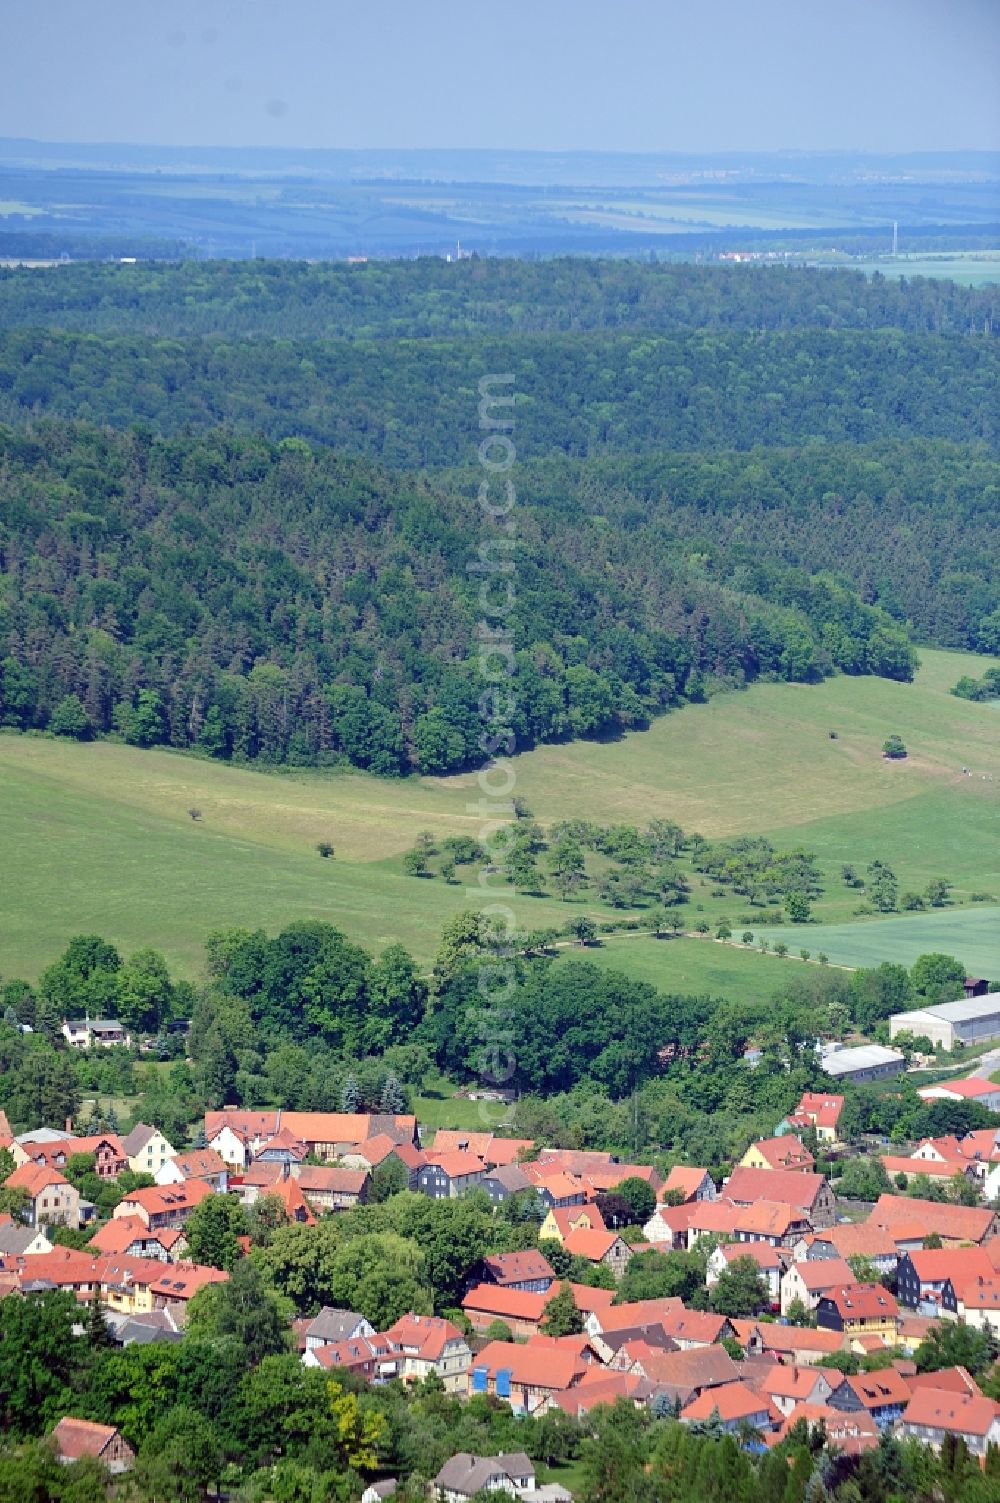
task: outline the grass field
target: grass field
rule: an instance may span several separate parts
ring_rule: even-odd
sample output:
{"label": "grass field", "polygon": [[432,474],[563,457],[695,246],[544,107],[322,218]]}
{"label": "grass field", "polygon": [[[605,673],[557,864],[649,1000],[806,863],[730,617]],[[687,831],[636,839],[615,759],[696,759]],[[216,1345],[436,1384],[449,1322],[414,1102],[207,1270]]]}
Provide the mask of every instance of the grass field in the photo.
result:
{"label": "grass field", "polygon": [[[797,970],[790,959],[761,954],[752,949],[708,939],[682,938],[659,939],[643,935],[610,936],[601,946],[582,950],[574,946],[559,951],[561,956],[583,957],[604,969],[623,971],[634,979],[647,982],[664,992],[726,996],[754,1002],[769,1000]],[[803,945],[811,949],[811,934],[790,948],[795,955]]]}
{"label": "grass field", "polygon": [[[360,774],[267,774],[157,750],[146,751],[105,743],[82,745],[10,734],[0,736],[0,974],[35,976],[76,932],[98,932],[128,951],[148,942],[163,950],[180,975],[197,975],[206,932],[232,923],[273,929],[295,918],[321,916],[375,949],[398,938],[425,962],[433,953],[443,920],[471,902],[463,886],[405,877],[400,859],[419,831],[476,833],[479,821],[466,807],[481,798],[475,776],[383,781]],[[839,677],[817,686],[761,685],[684,709],[616,742],[545,746],[516,759],[517,789],[543,823],[578,815],[604,822],[645,822],[660,815],[712,837],[755,831],[816,851],[827,880],[815,915],[825,923],[846,924],[859,899],[839,880],[838,865],[880,857],[895,867],[903,890],[946,876],[963,902],[973,890],[1000,893],[1000,709],[956,699],[947,692],[964,671],[980,675],[989,661],[958,653],[927,652],[915,685]],[[761,977],[782,962],[702,944],[620,938],[596,954],[648,980],[684,962],[699,990],[720,987],[703,967],[745,967],[732,986],[770,987]],[[574,910],[601,914],[600,906],[518,896],[514,902],[523,928],[563,923]],[[735,921],[746,905],[697,885],[684,923]],[[889,732],[901,733],[911,753],[903,764],[883,762],[880,745]],[[816,926],[800,943],[835,954]],[[336,859],[321,862],[314,847],[319,839],[334,843]],[[964,910],[938,914],[947,935]],[[857,925],[857,939],[877,927]]]}
{"label": "grass field", "polygon": [[815,953],[821,949],[833,962],[852,967],[874,966],[885,960],[911,965],[920,954],[939,951],[953,955],[964,963],[968,974],[1000,979],[1000,907],[983,905],[956,911],[943,909],[851,924],[794,926],[759,931],[773,941],[784,941],[793,951],[804,945]]}

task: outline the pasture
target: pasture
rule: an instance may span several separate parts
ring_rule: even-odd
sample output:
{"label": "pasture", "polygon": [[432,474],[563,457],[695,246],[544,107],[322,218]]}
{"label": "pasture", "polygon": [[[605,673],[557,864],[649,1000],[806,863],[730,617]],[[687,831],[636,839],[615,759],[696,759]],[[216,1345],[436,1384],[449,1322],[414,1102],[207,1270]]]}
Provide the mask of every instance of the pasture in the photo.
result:
{"label": "pasture", "polygon": [[[401,858],[420,832],[476,834],[480,817],[467,807],[481,798],[475,775],[386,781],[355,772],[272,773],[230,766],[163,750],[0,734],[0,974],[34,977],[77,932],[98,932],[128,951],[147,943],[162,949],[179,975],[198,975],[206,932],[229,924],[275,929],[296,918],[323,917],[376,951],[398,939],[427,963],[448,915],[474,902],[463,885],[405,876]],[[661,816],[713,838],[754,832],[817,852],[826,888],[814,911],[817,920],[875,936],[885,926],[848,924],[859,897],[839,880],[842,862],[862,867],[876,856],[895,868],[902,892],[946,876],[960,905],[974,892],[1000,893],[1000,710],[956,699],[947,691],[965,671],[980,675],[989,661],[960,653],[926,652],[914,685],[842,676],[816,686],[762,684],[678,711],[617,741],[544,746],[515,758],[516,790],[543,824],[574,817],[640,824]],[[721,990],[733,965],[732,989],[770,989],[777,961],[695,941],[670,943],[622,937],[595,954],[648,980],[700,990]],[[571,904],[518,894],[513,902],[522,928],[562,925],[576,911],[610,917],[594,899]],[[686,927],[727,919],[735,929],[746,903],[730,894],[717,898],[699,879],[682,914]],[[906,762],[888,764],[880,755],[881,742],[896,731],[910,748]],[[837,955],[815,925],[786,942]],[[944,926],[941,949],[964,907],[925,915]],[[335,845],[334,860],[320,860],[315,847],[323,839]],[[718,981],[702,970],[726,969]]]}

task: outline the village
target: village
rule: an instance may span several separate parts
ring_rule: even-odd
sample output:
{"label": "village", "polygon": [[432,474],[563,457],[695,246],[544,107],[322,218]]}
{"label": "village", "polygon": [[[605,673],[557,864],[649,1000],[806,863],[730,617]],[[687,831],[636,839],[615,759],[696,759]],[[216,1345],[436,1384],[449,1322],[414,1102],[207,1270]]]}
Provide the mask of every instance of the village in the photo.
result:
{"label": "village", "polygon": [[[800,1422],[823,1426],[827,1445],[852,1455],[875,1447],[884,1432],[915,1438],[935,1450],[959,1440],[981,1461],[1000,1440],[1000,1410],[963,1361],[956,1331],[985,1342],[995,1359],[1000,1327],[1000,1129],[930,1138],[881,1159],[898,1190],[869,1203],[839,1202],[815,1157],[851,1151],[838,1135],[845,1096],[807,1091],[771,1137],[752,1143],[723,1184],[699,1166],[675,1165],[663,1176],[651,1165],[618,1162],[610,1153],[554,1148],[486,1131],[422,1130],[413,1114],[224,1109],[206,1112],[198,1146],[178,1151],[155,1126],[139,1123],[125,1136],[39,1129],[15,1137],[0,1119],[0,1146],[16,1164],[3,1186],[18,1208],[0,1219],[0,1295],[10,1299],[60,1289],[100,1315],[114,1344],[183,1342],[191,1300],[232,1273],[192,1258],[187,1238],[205,1202],[221,1195],[245,1209],[269,1205],[275,1222],[313,1229],[369,1201],[375,1177],[391,1168],[397,1190],[439,1201],[474,1196],[496,1216],[508,1201],[524,1206],[532,1245],[482,1256],[466,1270],[460,1304],[438,1314],[409,1311],[381,1330],[348,1302],[297,1310],[286,1337],[305,1367],[381,1384],[435,1380],[452,1396],[492,1396],[523,1417],[561,1411],[579,1420],[618,1401],[693,1425],[711,1424],[758,1448],[774,1447]],[[527,1457],[454,1457],[435,1480],[440,1496],[462,1500],[486,1488],[566,1499],[567,1490],[539,1482]],[[132,1450],[117,1429],[65,1414],[51,1434],[61,1460],[95,1455],[117,1471],[131,1466]],[[693,1296],[623,1297],[635,1272],[706,1249],[704,1288]],[[925,1088],[926,1101],[978,1102],[1000,1113],[1000,1087],[972,1076]],[[143,1182],[121,1194],[106,1220],[63,1171],[84,1165],[107,1188],[125,1174]],[[912,1182],[967,1187],[960,1200],[904,1193]],[[240,1237],[240,1256],[251,1254],[251,1238]]]}

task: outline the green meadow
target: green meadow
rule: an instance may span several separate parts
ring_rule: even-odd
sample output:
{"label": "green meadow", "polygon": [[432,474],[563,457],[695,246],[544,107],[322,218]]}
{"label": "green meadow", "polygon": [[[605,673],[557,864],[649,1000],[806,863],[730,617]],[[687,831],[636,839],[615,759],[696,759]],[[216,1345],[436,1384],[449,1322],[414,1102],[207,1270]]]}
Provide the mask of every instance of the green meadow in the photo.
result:
{"label": "green meadow", "polygon": [[[580,742],[542,747],[515,759],[516,790],[543,824],[570,817],[639,824],[664,816],[711,838],[754,832],[816,852],[825,878],[813,925],[794,930],[787,943],[854,964],[866,964],[874,951],[922,932],[989,975],[989,925],[997,915],[968,902],[974,892],[1000,897],[1000,706],[959,701],[947,692],[964,671],[980,675],[990,661],[964,654],[926,651],[914,685],[842,676],[816,686],[762,684],[678,711],[614,743]],[[401,858],[420,832],[476,834],[479,790],[474,773],[445,779],[384,780],[353,772],[280,774],[234,767],[163,750],[0,734],[0,974],[35,976],[77,932],[98,932],[128,951],[147,943],[162,949],[179,975],[198,975],[205,935],[215,927],[239,924],[274,929],[299,917],[322,917],[376,950],[398,939],[427,963],[447,915],[473,903],[464,885],[405,876]],[[592,953],[593,958],[665,987],[768,995],[788,962],[697,939],[670,941],[620,934]],[[954,885],[954,907],[912,917],[857,921],[858,895],[839,878],[843,862],[862,868],[877,856],[895,868],[903,892],[944,876]],[[742,928],[745,903],[697,878],[681,916],[690,931],[700,922]],[[612,918],[593,898],[574,903],[519,895],[512,899],[523,928],[561,925],[576,912]],[[895,731],[910,749],[906,762],[884,762],[880,744]],[[322,839],[335,845],[334,859],[320,860],[315,847]],[[830,926],[845,932],[844,951]]]}

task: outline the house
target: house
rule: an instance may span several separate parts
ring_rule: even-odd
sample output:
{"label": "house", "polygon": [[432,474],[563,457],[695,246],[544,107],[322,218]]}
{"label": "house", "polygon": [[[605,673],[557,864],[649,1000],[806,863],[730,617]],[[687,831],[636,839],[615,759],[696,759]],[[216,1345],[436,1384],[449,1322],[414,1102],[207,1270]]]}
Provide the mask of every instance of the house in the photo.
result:
{"label": "house", "polygon": [[535,1248],[527,1250],[486,1256],[482,1259],[478,1269],[479,1281],[495,1284],[500,1287],[544,1294],[549,1289],[555,1278],[553,1269],[543,1254]]}
{"label": "house", "polygon": [[836,1199],[825,1178],[808,1171],[776,1169],[756,1169],[737,1166],[724,1186],[724,1195],[736,1204],[748,1206],[762,1200],[784,1204],[801,1212],[807,1217],[814,1231],[832,1225],[836,1219]]}
{"label": "house", "polygon": [[254,1158],[253,1146],[255,1140],[253,1134],[243,1130],[234,1122],[223,1121],[211,1137],[207,1137],[207,1146],[218,1153],[229,1169],[238,1173],[249,1168]]}
{"label": "house", "polygon": [[974,997],[964,997],[955,1001],[932,1005],[895,1014],[890,1017],[890,1040],[904,1033],[926,1037],[934,1045],[950,1051],[957,1047],[991,1040],[1000,1036],[1000,993]]}
{"label": "house", "polygon": [[949,1161],[933,1158],[902,1157],[893,1155],[881,1155],[881,1161],[887,1175],[898,1184],[900,1174],[907,1184],[921,1174],[933,1180],[948,1182],[954,1179],[956,1175],[976,1181],[978,1177],[975,1166],[960,1158]]}
{"label": "house", "polygon": [[876,1335],[895,1341],[898,1331],[898,1307],[894,1296],[879,1283],[853,1283],[826,1291],[820,1296],[816,1308],[817,1326],[856,1338],[861,1336]]}
{"label": "house", "polygon": [[692,1200],[678,1206],[658,1205],[652,1216],[645,1224],[642,1230],[645,1240],[653,1246],[665,1246],[677,1250],[686,1249],[691,1218],[702,1203],[698,1200]]}
{"label": "house", "polygon": [[468,1380],[467,1390],[470,1395],[490,1393],[507,1400],[516,1415],[540,1415],[553,1406],[559,1396],[578,1384],[590,1364],[584,1359],[580,1342],[545,1339],[521,1345],[504,1342],[490,1342],[475,1356]]}
{"label": "house", "polygon": [[12,1256],[16,1257],[35,1256],[52,1251],[52,1244],[41,1229],[35,1226],[28,1226],[7,1215],[0,1215],[0,1258]]}
{"label": "house", "polygon": [[662,1351],[645,1357],[642,1364],[644,1376],[673,1404],[685,1406],[706,1392],[715,1393],[736,1382],[740,1376],[740,1370],[724,1347],[713,1345],[674,1351]]}
{"label": "house", "polygon": [[906,1058],[901,1051],[877,1044],[867,1044],[848,1048],[836,1044],[821,1055],[821,1068],[839,1081],[863,1083],[892,1077],[902,1072],[906,1066]]}
{"label": "house", "polygon": [[192,1180],[203,1181],[212,1191],[223,1193],[228,1189],[228,1167],[216,1150],[204,1149],[176,1155],[168,1159],[154,1174],[157,1185],[182,1184]]}
{"label": "house", "polygon": [[679,1350],[714,1345],[735,1334],[729,1318],[712,1312],[688,1309],[681,1304],[678,1309],[662,1314],[660,1322],[665,1334],[675,1342]]}
{"label": "house", "polygon": [[908,1381],[894,1368],[890,1367],[875,1372],[846,1377],[843,1382],[834,1388],[827,1401],[830,1407],[842,1412],[865,1412],[869,1414],[880,1431],[887,1429],[899,1419],[910,1400],[911,1392]]}
{"label": "house", "polygon": [[121,1218],[113,1218],[100,1228],[88,1242],[88,1249],[101,1254],[155,1259],[162,1262],[174,1262],[182,1257],[187,1248],[184,1232],[179,1228],[151,1231],[139,1216],[126,1216]]}
{"label": "house", "polygon": [[954,1298],[956,1314],[966,1324],[996,1336],[1000,1335],[1000,1275],[987,1276],[956,1273],[949,1280]]}
{"label": "house", "polygon": [[611,1304],[591,1310],[584,1323],[586,1332],[593,1337],[603,1334],[661,1324],[665,1319],[674,1317],[685,1308],[681,1299],[675,1296],[629,1302],[618,1305]]}
{"label": "house", "polygon": [[468,1290],[462,1301],[462,1308],[476,1333],[485,1333],[495,1321],[503,1321],[515,1337],[529,1337],[539,1332],[546,1306],[553,1290],[542,1293],[502,1287],[489,1283],[481,1283]]}
{"label": "house", "polygon": [[965,1248],[942,1248],[905,1252],[900,1256],[897,1267],[897,1295],[901,1304],[914,1309],[929,1299],[951,1314],[957,1314],[955,1284],[977,1278],[991,1280],[996,1276],[989,1253],[979,1245]]}
{"label": "house", "polygon": [[988,1446],[1000,1444],[1000,1405],[985,1397],[920,1386],[912,1393],[898,1424],[901,1435],[912,1436],[939,1452],[947,1435],[963,1440],[971,1454],[984,1459]]}
{"label": "house", "polygon": [[150,1287],[154,1309],[166,1309],[177,1304],[185,1304],[206,1285],[227,1281],[230,1276],[226,1272],[202,1265],[177,1263],[172,1265],[153,1281]]}
{"label": "house", "polygon": [[973,1077],[962,1079],[951,1079],[918,1089],[918,1095],[926,1102],[937,1100],[972,1101],[980,1104],[992,1111],[1000,1113],[1000,1084],[993,1082],[986,1078]]}
{"label": "house", "polygon": [[77,1229],[81,1223],[81,1199],[78,1191],[59,1171],[29,1162],[14,1170],[5,1181],[5,1188],[23,1190],[27,1196],[25,1218],[30,1226],[38,1228],[59,1223]]}
{"label": "house", "polygon": [[335,1211],[366,1203],[370,1191],[371,1177],[366,1170],[354,1170],[323,1166],[312,1166],[303,1164],[294,1170],[294,1177],[301,1191],[315,1208],[322,1211]]}
{"label": "house", "polygon": [[788,1124],[796,1128],[813,1127],[819,1142],[833,1144],[839,1141],[838,1134],[839,1122],[846,1098],[841,1095],[818,1092],[804,1092],[794,1112],[787,1118]]}
{"label": "house", "polygon": [[487,1170],[478,1186],[487,1193],[494,1204],[499,1204],[516,1194],[535,1188],[534,1183],[517,1163],[512,1163]]}
{"label": "house", "polygon": [[256,1162],[279,1163],[283,1165],[300,1164],[308,1155],[308,1145],[284,1127],[261,1144],[256,1154]]}
{"label": "house", "polygon": [[371,1338],[361,1336],[308,1348],[303,1354],[302,1363],[306,1367],[323,1369],[328,1372],[347,1371],[368,1381],[374,1381],[395,1376],[395,1360],[390,1354],[382,1336]]}
{"label": "house", "polygon": [[801,1403],[787,1416],[774,1436],[775,1443],[781,1443],[798,1422],[804,1420],[811,1429],[823,1424],[830,1448],[846,1456],[853,1457],[878,1447],[878,1427],[867,1411],[840,1412],[826,1404]]}
{"label": "house", "polygon": [[499,1490],[518,1495],[524,1492],[535,1492],[535,1471],[533,1463],[522,1453],[511,1452],[494,1457],[479,1457],[466,1453],[460,1453],[448,1459],[433,1480],[432,1486],[443,1503],[465,1503],[478,1493]]}
{"label": "house", "polygon": [[101,1462],[113,1474],[119,1474],[132,1468],[136,1454],[117,1428],[65,1415],[55,1426],[49,1438],[58,1462],[69,1465],[89,1456]]}
{"label": "house", "polygon": [[842,1333],[825,1329],[787,1325],[776,1322],[763,1322],[734,1318],[731,1323],[737,1339],[748,1356],[767,1356],[776,1361],[793,1362],[799,1365],[822,1365],[824,1358],[845,1348],[846,1342]]}
{"label": "house", "polygon": [[1000,1218],[991,1210],[884,1193],[878,1198],[869,1219],[873,1225],[885,1227],[891,1233],[900,1229],[901,1223],[915,1228],[918,1240],[935,1233],[941,1237],[943,1244],[957,1246],[966,1243],[982,1244],[998,1233]]}
{"label": "house", "polygon": [[112,1019],[100,1019],[92,1020],[87,1018],[77,1021],[64,1021],[61,1030],[62,1035],[70,1048],[78,1049],[118,1047],[131,1048],[131,1037],[124,1025],[120,1021]]}
{"label": "house", "polygon": [[766,1375],[752,1378],[753,1384],[784,1417],[790,1415],[802,1404],[816,1405],[825,1404],[842,1380],[841,1375],[832,1370],[826,1371],[821,1368],[777,1363],[772,1366]]}
{"label": "house", "polygon": [[129,1192],[114,1209],[112,1218],[137,1217],[144,1222],[151,1231],[183,1226],[197,1205],[214,1193],[202,1180],[192,1180],[182,1185],[154,1186]]}
{"label": "house", "polygon": [[62,1169],[72,1155],[92,1154],[94,1158],[94,1172],[102,1179],[114,1179],[128,1166],[121,1139],[116,1134],[98,1134],[86,1137],[67,1136],[61,1140],[36,1143],[14,1144],[11,1150],[17,1164],[32,1162],[48,1167]]}
{"label": "house", "polygon": [[610,1268],[616,1279],[620,1279],[633,1255],[631,1249],[619,1234],[612,1232],[580,1227],[569,1233],[563,1242],[564,1249],[573,1256],[581,1257],[593,1264],[603,1264]]}
{"label": "house", "polygon": [[599,1405],[613,1406],[620,1398],[633,1403],[636,1408],[645,1407],[652,1399],[655,1389],[649,1381],[636,1373],[612,1372],[590,1369],[578,1384],[555,1398],[555,1405],[576,1419],[582,1419]]}
{"label": "house", "polygon": [[804,1146],[799,1138],[791,1133],[762,1140],[752,1143],[738,1163],[747,1168],[798,1171],[813,1171],[815,1158]]}
{"label": "house", "polygon": [[550,1209],[562,1209],[580,1205],[593,1198],[593,1194],[580,1179],[550,1165],[528,1164],[519,1166],[532,1182],[542,1202]]}
{"label": "house", "polygon": [[376,1334],[373,1326],[364,1316],[356,1312],[325,1306],[305,1327],[305,1347],[307,1351],[324,1345],[343,1342],[362,1337],[371,1337]]}
{"label": "house", "polygon": [[756,1242],[763,1242],[773,1247],[789,1249],[809,1233],[811,1225],[806,1213],[783,1202],[760,1201],[746,1206],[736,1206],[733,1218],[733,1235],[741,1244],[750,1245]]}
{"label": "house", "polygon": [[[358,1145],[382,1133],[388,1133],[395,1142],[418,1146],[417,1124],[413,1114],[343,1113],[274,1110],[248,1111],[234,1106],[205,1113],[205,1134],[208,1145],[216,1149],[227,1162],[237,1165],[230,1153],[245,1154],[241,1167],[245,1167],[260,1148],[285,1129],[314,1156],[329,1160],[338,1159]],[[223,1132],[228,1126],[229,1136]]]}
{"label": "house", "polygon": [[667,1196],[681,1196],[683,1202],[706,1200],[714,1200],[718,1194],[714,1181],[706,1168],[675,1165],[669,1172],[661,1190],[664,1201],[667,1204]]}
{"label": "house", "polygon": [[741,1258],[749,1258],[755,1263],[767,1287],[771,1307],[776,1310],[779,1306],[781,1279],[788,1265],[786,1253],[760,1240],[746,1243],[722,1244],[715,1248],[708,1258],[706,1269],[706,1286],[711,1289],[722,1274],[734,1262]]}
{"label": "house", "polygon": [[792,1251],[798,1261],[803,1255],[806,1259],[863,1257],[873,1264],[880,1276],[892,1274],[896,1270],[898,1255],[897,1244],[890,1231],[869,1221],[862,1223],[839,1223],[811,1237],[801,1252],[798,1245]]}
{"label": "house", "polygon": [[122,1146],[128,1161],[129,1168],[136,1173],[148,1173],[155,1176],[158,1170],[170,1159],[174,1157],[175,1151],[163,1134],[155,1127],[139,1122],[122,1141]]}
{"label": "house", "polygon": [[542,1222],[538,1236],[539,1241],[553,1240],[563,1243],[569,1234],[581,1228],[589,1230],[608,1230],[596,1205],[581,1205],[577,1206],[561,1207],[549,1207]]}
{"label": "house", "polygon": [[438,1157],[432,1158],[416,1172],[416,1190],[433,1198],[454,1198],[479,1185],[485,1174],[485,1167],[480,1159],[469,1153],[457,1150],[444,1153]]}
{"label": "house", "polygon": [[467,1376],[472,1360],[471,1350],[462,1332],[451,1322],[441,1317],[407,1314],[400,1318],[382,1334],[396,1360],[396,1375],[407,1382],[425,1379],[433,1373],[440,1377],[447,1392],[464,1394],[467,1384]]}
{"label": "house", "polygon": [[781,1415],[765,1396],[739,1380],[702,1393],[682,1408],[680,1415],[681,1422],[706,1421],[718,1416],[723,1431],[730,1434],[748,1427],[761,1432],[767,1432],[777,1428],[781,1420]]}
{"label": "house", "polygon": [[458,1150],[469,1152],[481,1159],[488,1169],[517,1164],[520,1158],[534,1150],[534,1140],[502,1137],[492,1132],[440,1129],[435,1134],[433,1142],[434,1151],[441,1152]]}
{"label": "house", "polygon": [[849,1285],[854,1282],[854,1275],[849,1265],[842,1258],[828,1258],[802,1261],[789,1267],[781,1281],[780,1305],[781,1315],[787,1315],[790,1307],[795,1301],[799,1301],[808,1311],[816,1310],[822,1295],[841,1286]]}

